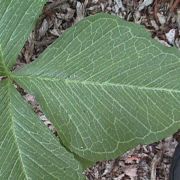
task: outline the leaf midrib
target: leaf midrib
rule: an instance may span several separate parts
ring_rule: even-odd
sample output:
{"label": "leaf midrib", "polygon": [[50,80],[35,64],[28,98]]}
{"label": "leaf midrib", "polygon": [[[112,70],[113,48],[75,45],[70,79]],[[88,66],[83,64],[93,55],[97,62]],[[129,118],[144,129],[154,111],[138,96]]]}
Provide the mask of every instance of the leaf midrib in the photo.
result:
{"label": "leaf midrib", "polygon": [[67,84],[74,84],[89,85],[103,87],[119,87],[123,89],[124,88],[135,89],[139,90],[152,91],[158,91],[170,93],[180,93],[180,90],[176,89],[172,89],[157,87],[152,87],[142,86],[127,84],[116,83],[108,82],[89,81],[83,80],[77,80],[64,78],[45,77],[31,76],[25,75],[25,76],[13,74],[11,77],[13,77],[15,80],[21,78],[36,79],[40,79],[42,81],[50,81],[52,82],[63,81]]}
{"label": "leaf midrib", "polygon": [[15,130],[14,119],[11,107],[12,103],[11,102],[11,96],[12,98],[11,94],[11,90],[10,83],[8,80],[7,84],[8,82],[8,91],[9,99],[8,97],[9,101],[9,105],[7,106],[9,106],[8,110],[9,108],[9,113],[11,120],[11,126],[10,128],[13,134],[15,142],[19,156],[19,158],[22,170],[24,175],[27,180],[28,178],[27,173],[23,163],[23,159],[21,153],[20,147],[19,147],[17,138]]}

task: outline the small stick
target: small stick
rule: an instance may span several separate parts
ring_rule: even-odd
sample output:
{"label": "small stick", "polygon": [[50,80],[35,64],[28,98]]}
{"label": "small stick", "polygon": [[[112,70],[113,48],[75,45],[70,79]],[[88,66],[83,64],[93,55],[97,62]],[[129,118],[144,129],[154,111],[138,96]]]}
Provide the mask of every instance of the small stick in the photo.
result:
{"label": "small stick", "polygon": [[159,163],[162,157],[162,155],[163,151],[161,149],[154,157],[151,164],[151,180],[156,180],[156,170],[157,166]]}
{"label": "small stick", "polygon": [[170,12],[173,12],[178,6],[179,4],[180,6],[180,0],[175,0],[175,1],[171,7],[170,10]]}
{"label": "small stick", "polygon": [[155,19],[157,23],[159,23],[158,16],[157,18],[158,6],[159,8],[158,4],[158,0],[155,0],[154,5],[154,13],[153,11]]}

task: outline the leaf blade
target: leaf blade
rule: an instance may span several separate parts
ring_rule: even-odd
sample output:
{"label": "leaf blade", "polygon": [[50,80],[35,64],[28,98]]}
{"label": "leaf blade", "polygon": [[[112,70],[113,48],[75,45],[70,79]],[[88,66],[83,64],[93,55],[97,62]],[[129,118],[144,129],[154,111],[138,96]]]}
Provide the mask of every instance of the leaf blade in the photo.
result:
{"label": "leaf blade", "polygon": [[37,118],[30,108],[16,91],[12,85],[10,85],[8,81],[0,82],[0,99],[2,103],[0,107],[0,120],[2,125],[0,135],[0,171],[0,177],[3,179],[42,179],[46,178],[53,179],[70,179],[75,177],[77,179],[83,179],[81,167],[71,154],[66,151],[60,144],[58,140],[51,133]]}
{"label": "leaf blade", "polygon": [[47,0],[39,0],[35,1],[29,0],[25,1],[15,0],[11,0],[3,1],[5,0],[0,0],[1,7],[0,10],[1,10],[0,17],[0,34],[1,46],[3,53],[4,58],[4,62],[8,68],[10,68],[16,63],[16,59],[27,39],[35,24],[36,20],[41,12],[43,6],[46,1]]}
{"label": "leaf blade", "polygon": [[0,49],[0,76],[4,76],[7,75],[6,70],[6,68],[4,64],[3,59],[1,48]]}
{"label": "leaf blade", "polygon": [[14,75],[15,80],[24,88],[34,94],[41,105],[44,112],[59,131],[64,144],[69,148],[80,156],[87,159],[95,161],[114,157],[140,143],[150,143],[169,135],[179,127],[179,112],[180,84],[176,82],[180,79],[179,73],[180,63],[180,55],[178,51],[163,46],[151,39],[148,33],[140,26],[125,22],[116,17],[102,14],[88,18],[69,30],[60,40],[58,40],[43,53],[37,61],[25,67]]}

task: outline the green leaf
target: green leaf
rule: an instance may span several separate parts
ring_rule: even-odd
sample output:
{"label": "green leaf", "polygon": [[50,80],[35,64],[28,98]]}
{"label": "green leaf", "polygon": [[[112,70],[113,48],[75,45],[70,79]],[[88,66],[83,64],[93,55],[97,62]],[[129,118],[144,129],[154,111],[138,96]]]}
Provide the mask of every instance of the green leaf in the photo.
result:
{"label": "green leaf", "polygon": [[24,44],[33,28],[38,17],[42,10],[42,8],[46,0],[0,0],[0,44],[2,48],[4,57],[4,63],[10,68],[15,64],[17,56],[24,45]]}
{"label": "green leaf", "polygon": [[0,135],[0,179],[16,180],[27,179],[65,179],[63,180],[72,179],[83,179],[82,170],[79,164],[70,153],[67,152],[64,147],[61,146],[58,139],[52,135],[48,128],[38,119],[29,106],[22,98],[11,84],[11,82],[5,81],[1,81],[0,84],[0,122],[1,126]]}
{"label": "green leaf", "polygon": [[6,74],[6,69],[5,65],[3,61],[1,47],[0,49],[0,76],[5,76]]}
{"label": "green leaf", "polygon": [[143,27],[132,23],[126,22],[114,16],[100,14],[95,16],[89,17],[68,30],[64,35],[48,48],[45,51],[35,62],[14,73],[14,78],[16,82],[31,93],[36,97],[48,119],[53,122],[65,146],[83,158],[95,161],[107,158],[112,158],[125,152],[136,145],[141,144],[154,142],[171,134],[180,127],[180,55],[178,50],[166,47],[153,40]]}

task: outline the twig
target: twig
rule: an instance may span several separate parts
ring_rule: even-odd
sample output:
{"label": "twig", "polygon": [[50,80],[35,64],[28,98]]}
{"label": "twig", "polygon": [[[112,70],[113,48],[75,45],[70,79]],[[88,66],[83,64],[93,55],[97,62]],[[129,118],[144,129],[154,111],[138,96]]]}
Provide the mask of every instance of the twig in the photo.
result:
{"label": "twig", "polygon": [[180,6],[180,0],[175,0],[175,1],[172,6],[171,5],[170,12],[176,11],[175,10],[178,6],[179,4]]}
{"label": "twig", "polygon": [[154,5],[154,14],[155,20],[158,24],[159,22],[157,15],[159,6],[158,5],[158,0],[155,0]]}
{"label": "twig", "polygon": [[162,155],[163,151],[161,149],[154,157],[151,164],[151,180],[156,180],[156,170],[157,166],[159,163],[162,157]]}

